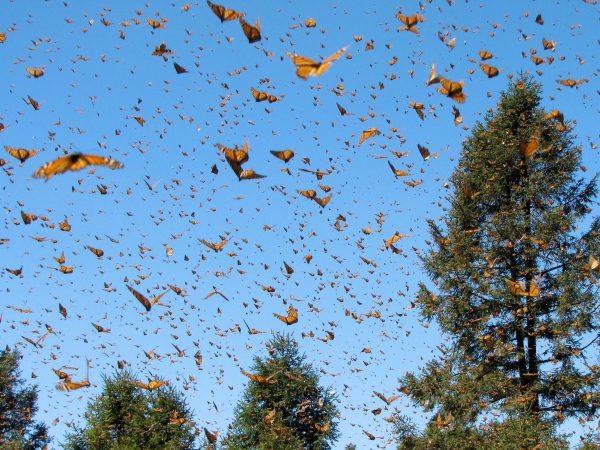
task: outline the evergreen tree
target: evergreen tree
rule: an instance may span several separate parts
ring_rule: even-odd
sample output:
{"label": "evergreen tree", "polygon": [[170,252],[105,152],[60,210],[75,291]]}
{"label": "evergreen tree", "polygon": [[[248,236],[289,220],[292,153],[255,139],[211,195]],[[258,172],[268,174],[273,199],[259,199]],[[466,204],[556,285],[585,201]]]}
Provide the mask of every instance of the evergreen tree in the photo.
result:
{"label": "evergreen tree", "polygon": [[178,450],[194,448],[195,438],[192,420],[192,413],[181,394],[174,389],[165,385],[151,390],[142,389],[134,384],[138,381],[130,372],[122,370],[109,377],[104,377],[103,393],[89,403],[85,417],[87,424],[82,428],[77,428],[67,436],[66,449],[79,450],[103,449],[122,450],[129,449]]}
{"label": "evergreen tree", "polygon": [[300,354],[297,343],[290,336],[277,334],[267,344],[269,356],[265,358],[256,357],[252,368],[251,379],[241,401],[237,406],[231,431],[223,443],[226,449],[287,450],[328,450],[338,437],[336,417],[338,413],[334,404],[335,395],[330,391],[319,386],[318,374],[311,365],[305,362],[305,356]]}
{"label": "evergreen tree", "polygon": [[38,395],[36,386],[24,386],[24,382],[20,377],[18,366],[20,355],[17,351],[1,350],[0,355],[0,448],[8,450],[31,450],[45,448],[50,441],[46,426],[42,423],[32,421],[37,411],[37,401]]}
{"label": "evergreen tree", "polygon": [[574,145],[569,126],[557,110],[547,114],[541,109],[541,88],[529,78],[520,78],[502,95],[495,113],[490,112],[483,123],[476,124],[469,139],[464,143],[459,164],[451,180],[454,189],[450,199],[451,207],[441,224],[431,221],[432,251],[423,258],[425,270],[435,284],[437,293],[421,284],[417,304],[424,319],[436,322],[452,344],[443,348],[442,355],[429,363],[417,374],[407,374],[400,380],[403,391],[428,411],[434,411],[434,418],[422,434],[414,433],[414,428],[402,423],[401,448],[427,448],[427,442],[436,442],[435,448],[531,448],[553,448],[547,444],[553,441],[561,448],[555,434],[556,425],[568,417],[592,420],[599,404],[600,367],[585,357],[598,349],[598,258],[600,254],[600,219],[587,220],[588,231],[581,231],[596,194],[596,176],[589,183],[577,177],[582,149]]}

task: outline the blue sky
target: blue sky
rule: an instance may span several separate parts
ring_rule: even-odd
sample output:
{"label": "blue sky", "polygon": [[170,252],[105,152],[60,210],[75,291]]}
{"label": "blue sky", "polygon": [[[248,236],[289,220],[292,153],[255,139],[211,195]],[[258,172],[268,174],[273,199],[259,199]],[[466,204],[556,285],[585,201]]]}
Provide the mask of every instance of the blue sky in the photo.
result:
{"label": "blue sky", "polygon": [[[161,376],[186,392],[199,426],[224,432],[246,382],[239,369],[248,369],[272,330],[292,333],[322,375],[321,382],[339,393],[341,420],[339,448],[352,441],[360,448],[390,447],[390,429],[384,419],[395,410],[410,411],[410,403],[402,397],[376,417],[369,411],[385,405],[371,394],[373,389],[391,396],[398,389],[397,377],[429,360],[443,341],[433,326],[425,327],[410,308],[418,281],[428,281],[417,256],[427,250],[427,219],[439,219],[447,205],[447,182],[469,130],[496,103],[509,78],[526,71],[543,84],[545,109],[559,109],[575,126],[576,142],[583,147],[584,178],[598,172],[597,82],[598,6],[581,1],[539,2],[359,2],[228,2],[225,6],[245,12],[248,23],[260,20],[263,40],[250,46],[236,21],[221,23],[204,3],[177,3],[42,1],[1,1],[0,30],[7,38],[0,46],[0,144],[39,151],[22,165],[7,153],[0,179],[3,212],[0,252],[2,267],[23,268],[23,278],[0,273],[0,335],[4,344],[21,348],[23,374],[40,386],[40,418],[51,424],[56,447],[70,423],[78,421],[88,400],[99,391],[100,377],[124,360],[143,377]],[[70,172],[45,181],[30,176],[40,165],[73,151],[109,156],[125,164],[123,169]],[[304,81],[297,77],[286,52],[321,60],[348,45],[348,50],[324,75]],[[251,157],[246,165],[267,178],[239,182],[215,145],[240,146],[248,142]],[[444,77],[465,83],[466,102],[460,105],[425,85],[432,63]],[[85,376],[85,357],[91,359],[91,388],[67,393],[57,390],[52,368],[75,366],[74,379]],[[135,283],[136,290],[153,296],[164,291],[169,283],[185,290],[186,298],[170,292],[147,314],[125,287]],[[324,208],[296,193],[312,188],[325,197],[318,184],[331,187],[332,201]],[[397,14],[422,14],[426,21],[417,25],[420,35],[400,30]],[[479,49],[495,55],[488,63],[501,69],[499,77],[488,79],[479,67]],[[272,316],[285,313],[290,302],[299,310],[300,323],[287,327]],[[255,103],[250,87],[281,97],[277,103]],[[46,323],[56,331],[36,349],[23,340],[44,334]],[[385,249],[383,242],[396,232],[408,235],[397,243],[400,255]],[[287,165],[273,157],[269,150],[295,149],[296,155]],[[61,274],[54,259],[63,252],[74,274]],[[163,41],[174,52],[165,60],[150,53]],[[566,78],[590,80],[570,90],[555,81]],[[218,254],[199,241],[221,242],[221,236],[230,240]],[[373,126],[382,133],[358,145],[361,133]],[[48,217],[24,226],[20,212]],[[408,106],[411,101],[425,104],[425,121]],[[459,127],[453,124],[452,106],[457,106],[465,122]],[[395,179],[386,161],[412,175]],[[416,145],[427,146],[434,156],[423,162]],[[331,171],[320,181],[301,169]],[[42,105],[37,112],[22,100],[29,95]],[[43,68],[44,77],[28,77],[27,68]],[[153,30],[146,21],[164,19],[165,28]],[[555,52],[542,49],[542,38],[555,41]],[[248,335],[243,320],[266,334]],[[534,66],[531,53],[554,62]],[[86,249],[86,244],[106,251],[100,259]],[[215,287],[231,300],[206,296]],[[112,329],[109,334],[95,332],[90,322]],[[66,217],[73,228],[67,233],[57,227]],[[193,356],[199,350],[205,359],[199,371]],[[58,313],[59,302],[69,310],[67,320]],[[173,61],[189,70],[176,75]],[[284,261],[295,269],[291,277],[285,274]],[[172,343],[185,350],[185,357],[178,357]],[[308,17],[317,21],[313,29],[303,25]],[[340,116],[336,101],[352,114]],[[335,333],[335,340],[322,342],[328,331]],[[108,195],[99,194],[97,185],[107,185]],[[144,353],[153,351],[161,357],[149,360]],[[362,429],[379,437],[369,442]],[[537,13],[543,16],[544,25],[535,23]],[[403,181],[423,181],[411,188]],[[31,310],[25,314],[8,306]],[[399,159],[392,152],[408,152]],[[145,118],[142,127],[133,117]]]}

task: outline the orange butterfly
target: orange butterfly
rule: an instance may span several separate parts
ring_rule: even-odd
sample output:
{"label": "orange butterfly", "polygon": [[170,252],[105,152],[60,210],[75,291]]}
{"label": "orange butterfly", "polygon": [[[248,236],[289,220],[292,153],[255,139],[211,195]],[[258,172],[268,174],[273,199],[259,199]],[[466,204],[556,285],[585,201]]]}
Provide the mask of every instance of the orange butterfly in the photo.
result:
{"label": "orange butterfly", "polygon": [[372,137],[380,134],[380,131],[376,128],[372,127],[367,130],[363,131],[359,140],[359,147],[366,140]]}
{"label": "orange butterfly", "polygon": [[87,364],[87,371],[86,378],[79,382],[74,382],[70,381],[72,377],[68,375],[61,384],[57,385],[57,390],[69,391],[91,386],[89,379],[89,360],[86,360]]}
{"label": "orange butterfly", "polygon": [[147,312],[150,312],[152,307],[168,292],[166,291],[155,297],[150,301],[142,294],[133,288],[128,285],[125,285],[128,289],[134,296],[145,308]]}
{"label": "orange butterfly", "polygon": [[23,211],[21,211],[21,216],[24,224],[28,225],[32,223],[32,221],[34,221],[38,219],[38,216],[33,214],[28,214]]}
{"label": "orange butterfly", "polygon": [[488,64],[483,63],[479,65],[481,66],[480,67],[486,75],[490,78],[496,77],[499,73],[499,71],[496,67],[488,65]]}
{"label": "orange butterfly", "polygon": [[261,40],[260,25],[258,20],[254,25],[251,25],[245,21],[242,17],[239,17],[239,22],[245,35],[247,38],[249,43],[257,42]]}
{"label": "orange butterfly", "polygon": [[288,325],[290,325],[294,324],[298,322],[298,310],[296,309],[291,305],[290,305],[287,312],[287,316],[283,316],[275,313],[273,313],[275,317]]}
{"label": "orange butterfly", "polygon": [[216,252],[217,252],[221,251],[224,246],[228,241],[226,238],[219,243],[214,244],[200,238],[200,242]]}
{"label": "orange butterfly", "polygon": [[532,54],[531,59],[535,65],[539,65],[544,63],[545,61],[544,59],[533,55]]}
{"label": "orange butterfly", "polygon": [[155,47],[155,49],[152,54],[154,56],[162,56],[166,54],[170,54],[173,52],[169,49],[168,49],[165,43],[161,43],[159,46]]}
{"label": "orange butterfly", "polygon": [[539,142],[537,138],[532,138],[529,142],[521,141],[519,144],[519,150],[521,155],[525,160],[529,160],[537,151],[539,147]]}
{"label": "orange butterfly", "polygon": [[387,398],[382,394],[376,391],[373,391],[374,394],[388,405],[390,405],[392,402],[401,397],[400,395],[395,395],[388,398]]}
{"label": "orange butterfly", "polygon": [[275,383],[274,379],[273,379],[276,374],[274,374],[268,377],[266,377],[259,375],[252,374],[247,372],[242,369],[240,369],[241,373],[253,381],[254,381],[260,384],[273,384]]}
{"label": "orange butterfly", "polygon": [[271,150],[270,152],[277,158],[285,162],[286,163],[288,162],[294,157],[295,153],[293,150],[287,149],[285,150],[279,151]]}
{"label": "orange butterfly", "polygon": [[111,330],[103,327],[100,325],[93,323],[91,323],[94,328],[100,333],[110,333]]}
{"label": "orange butterfly", "polygon": [[35,150],[28,150],[21,148],[13,148],[8,146],[4,146],[4,149],[12,156],[17,159],[22,163],[24,162],[31,157],[39,153]]}
{"label": "orange butterfly", "polygon": [[238,173],[237,174],[240,182],[242,180],[259,179],[264,178],[267,176],[259,174],[255,172],[251,169],[247,169],[249,170],[244,170]]}
{"label": "orange butterfly", "polygon": [[423,111],[425,107],[424,106],[423,104],[410,101],[409,106],[413,108],[421,120],[424,120],[424,115]]}
{"label": "orange butterfly", "polygon": [[142,389],[149,390],[153,390],[168,384],[168,381],[156,380],[151,380],[147,383],[145,383],[137,381],[133,382],[134,385]]}
{"label": "orange butterfly", "polygon": [[557,82],[565,86],[572,88],[580,84],[586,83],[590,81],[587,79],[578,79],[580,80],[567,79],[561,80],[563,79],[558,79]]}
{"label": "orange butterfly", "polygon": [[23,100],[28,104],[31,105],[34,110],[39,110],[41,106],[40,105],[37,101],[30,96],[28,96],[26,97],[28,98]]}
{"label": "orange butterfly", "polygon": [[464,83],[462,82],[453,82],[447,79],[442,78],[440,81],[442,87],[437,88],[438,92],[451,98],[459,103],[463,103],[465,101],[466,97],[462,91]]}
{"label": "orange butterfly", "polygon": [[5,32],[0,32],[0,43],[4,43],[6,39],[6,35]]}
{"label": "orange butterfly", "polygon": [[335,53],[319,63],[309,58],[290,53],[286,53],[296,67],[296,75],[302,79],[306,79],[310,76],[319,76],[326,72],[331,66],[332,62],[340,58],[342,54],[346,51],[347,47],[344,47]]}
{"label": "orange butterfly", "polygon": [[42,77],[44,75],[44,71],[39,69],[36,69],[26,68],[27,73],[36,78]]}
{"label": "orange butterfly", "polygon": [[214,444],[217,442],[218,436],[218,432],[212,433],[208,430],[205,428],[204,427],[204,431],[207,441],[208,439],[209,444]]}
{"label": "orange butterfly", "polygon": [[405,26],[398,29],[398,31],[410,31],[419,35],[419,31],[414,27],[420,22],[425,22],[425,18],[421,15],[417,14],[412,16],[405,16],[400,14],[396,14],[396,18],[398,18]]}
{"label": "orange butterfly", "polygon": [[164,28],[165,27],[163,23],[161,22],[155,21],[151,19],[147,19],[147,23],[154,29],[160,28]]}
{"label": "orange butterfly", "polygon": [[314,199],[317,204],[323,208],[328,204],[332,197],[332,195],[329,195],[329,196],[322,198],[315,197],[315,199]]}
{"label": "orange butterfly", "polygon": [[344,116],[344,115],[348,114],[346,109],[338,103],[336,101],[336,105],[340,114],[340,115]]}
{"label": "orange butterfly", "polygon": [[278,98],[272,95],[265,92],[260,92],[255,89],[251,86],[251,92],[256,102],[259,102],[267,100],[270,104],[279,100]]}
{"label": "orange butterfly", "polygon": [[88,245],[88,246],[85,247],[92,252],[92,253],[98,257],[102,257],[104,255],[104,251],[101,249],[95,248]]}
{"label": "orange butterfly", "polygon": [[62,318],[67,318],[67,310],[63,305],[59,303],[59,313],[64,317]]}
{"label": "orange butterfly", "polygon": [[226,9],[224,6],[215,4],[207,0],[208,5],[216,16],[221,20],[221,22],[233,20],[237,19],[243,16],[243,13],[239,13],[231,9]]}
{"label": "orange butterfly", "polygon": [[241,149],[236,146],[232,149],[224,146],[220,144],[216,144],[217,148],[221,150],[225,156],[228,162],[232,162],[240,165],[248,161],[248,154],[249,148],[248,143],[244,143],[243,147]]}
{"label": "orange butterfly", "polygon": [[425,160],[429,159],[431,155],[430,154],[429,150],[425,147],[420,145],[421,144],[417,144],[418,148],[419,151],[423,159]]}
{"label": "orange butterfly", "polygon": [[316,195],[316,191],[312,190],[299,190],[298,193],[307,198],[311,200],[315,199]]}
{"label": "orange butterfly", "polygon": [[48,179],[55,175],[63,173],[67,171],[76,171],[81,170],[90,165],[96,165],[105,166],[111,169],[118,169],[123,167],[123,164],[115,160],[100,156],[88,154],[74,153],[50,162],[36,170],[33,175],[34,178],[44,178]]}
{"label": "orange butterfly", "polygon": [[187,72],[189,71],[182,66],[175,62],[173,64],[177,74],[189,73]]}
{"label": "orange butterfly", "polygon": [[394,173],[395,177],[404,176],[410,176],[410,173],[395,168],[389,160],[388,163],[388,164],[393,173]]}
{"label": "orange butterfly", "polygon": [[548,50],[555,51],[555,41],[549,41],[544,38],[543,37],[542,42],[544,50]]}
{"label": "orange butterfly", "polygon": [[479,53],[481,60],[485,60],[490,59],[494,56],[489,52],[484,50],[480,50]]}

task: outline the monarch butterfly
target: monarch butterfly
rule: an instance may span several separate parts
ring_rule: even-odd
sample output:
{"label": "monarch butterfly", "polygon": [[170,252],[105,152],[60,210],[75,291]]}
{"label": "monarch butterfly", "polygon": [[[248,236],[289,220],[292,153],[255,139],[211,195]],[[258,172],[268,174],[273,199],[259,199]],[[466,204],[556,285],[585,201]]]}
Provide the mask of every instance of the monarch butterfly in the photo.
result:
{"label": "monarch butterfly", "polygon": [[462,117],[458,108],[456,108],[453,104],[452,108],[453,108],[454,121],[454,125],[456,126],[460,125],[463,121],[463,117]]}
{"label": "monarch butterfly", "polygon": [[284,261],[284,267],[288,275],[292,275],[294,273],[294,269],[290,266]]}
{"label": "monarch butterfly", "polygon": [[437,88],[438,92],[451,98],[459,103],[463,103],[465,101],[466,97],[462,91],[463,87],[463,83],[462,81],[458,83],[443,78],[439,80],[443,87]]}
{"label": "monarch butterfly", "polygon": [[286,150],[278,151],[272,150],[269,152],[277,158],[285,162],[286,163],[288,162],[294,157],[295,153],[293,150],[287,149]]}
{"label": "monarch butterfly", "polygon": [[39,110],[40,108],[40,104],[34,99],[30,96],[27,96],[27,99],[24,99],[25,103],[29,104],[35,110]]}
{"label": "monarch butterfly", "polygon": [[154,56],[162,56],[166,54],[170,54],[173,52],[169,49],[168,49],[165,43],[161,43],[159,46],[155,47],[155,49],[152,54]]}
{"label": "monarch butterfly", "polygon": [[323,185],[318,185],[318,187],[322,190],[327,193],[330,192],[331,188],[331,187]]}
{"label": "monarch butterfly", "polygon": [[390,161],[388,161],[388,164],[393,173],[394,173],[395,177],[406,176],[410,176],[410,173],[406,172],[402,170],[396,169]]}
{"label": "monarch butterfly", "polygon": [[317,423],[314,424],[314,426],[315,430],[321,433],[325,433],[329,431],[330,429],[330,423],[328,422],[322,425]]}
{"label": "monarch butterfly", "polygon": [[539,142],[537,138],[532,138],[529,142],[521,141],[519,145],[519,150],[522,157],[527,161],[535,154],[539,147]]}
{"label": "monarch butterfly", "polygon": [[242,369],[240,369],[241,373],[245,376],[254,381],[260,384],[275,384],[274,377],[277,374],[274,374],[268,377],[252,374],[247,372]]}
{"label": "monarch butterfly", "polygon": [[544,50],[548,50],[555,51],[555,41],[549,41],[544,38],[543,37],[542,42]]}
{"label": "monarch butterfly", "polygon": [[105,166],[111,169],[118,169],[123,167],[123,164],[115,160],[100,156],[88,154],[74,153],[50,162],[36,170],[33,175],[34,178],[44,178],[48,179],[57,174],[61,174],[67,171],[77,171],[82,169],[89,165],[96,165]]}
{"label": "monarch butterfly", "polygon": [[311,189],[312,190],[299,190],[298,193],[303,196],[311,200],[315,199],[316,195],[316,191]]}
{"label": "monarch butterfly", "polygon": [[412,16],[405,16],[400,14],[396,14],[396,18],[398,18],[405,26],[398,29],[398,31],[410,31],[419,35],[419,31],[414,27],[420,22],[425,22],[425,18],[421,15],[417,14]]}
{"label": "monarch butterfly", "polygon": [[255,88],[251,87],[251,92],[256,102],[259,102],[267,100],[270,104],[279,100],[277,97],[272,95],[265,92],[260,92],[255,89]]}
{"label": "monarch butterfly", "polygon": [[387,398],[382,394],[376,391],[373,391],[373,392],[377,397],[383,401],[388,405],[389,405],[394,401],[401,397],[401,395],[395,395],[388,398]]}
{"label": "monarch butterfly", "polygon": [[535,22],[540,25],[543,25],[544,23],[544,21],[541,15],[542,14],[538,14],[535,19]]}
{"label": "monarch butterfly", "polygon": [[219,148],[223,153],[228,161],[236,163],[241,165],[248,160],[248,154],[249,148],[248,143],[244,143],[243,147],[241,149],[236,146],[232,149],[224,146],[220,144],[216,144],[217,148]]}
{"label": "monarch butterfly", "polygon": [[243,13],[239,13],[231,9],[226,9],[224,6],[215,4],[207,0],[208,5],[216,16],[221,20],[221,22],[233,20],[237,19],[243,16]]}
{"label": "monarch butterfly", "polygon": [[58,264],[64,264],[66,260],[64,253],[65,252],[61,252],[61,255],[58,257],[53,257]]}
{"label": "monarch butterfly", "polygon": [[328,204],[332,197],[332,195],[329,195],[329,196],[322,198],[315,197],[315,199],[314,199],[317,204],[323,208]]}
{"label": "monarch butterfly", "polygon": [[111,329],[109,329],[105,328],[100,325],[93,323],[91,323],[94,328],[100,333],[110,333]]}
{"label": "monarch butterfly", "polygon": [[287,312],[287,316],[283,316],[275,313],[274,314],[275,317],[288,325],[290,325],[294,324],[298,322],[298,311],[291,305],[290,305]]}
{"label": "monarch butterfly", "polygon": [[36,78],[42,77],[44,75],[44,71],[39,69],[36,69],[26,68],[27,73]]}
{"label": "monarch butterfly", "polygon": [[64,317],[62,318],[67,318],[67,310],[63,305],[59,303],[59,313]]}
{"label": "monarch butterfly", "polygon": [[60,222],[58,223],[59,229],[62,231],[68,232],[71,231],[72,228],[68,221],[66,217],[65,218],[62,222]]}
{"label": "monarch butterfly", "polygon": [[104,251],[101,249],[95,248],[88,245],[88,246],[85,247],[96,256],[98,257],[102,257],[104,255]]}
{"label": "monarch butterfly", "polygon": [[420,103],[412,102],[412,100],[409,104],[410,108],[411,106],[417,114],[421,120],[424,120],[424,115],[423,111],[424,109],[424,105]]}
{"label": "monarch butterfly", "polygon": [[38,153],[36,150],[28,150],[21,148],[13,148],[8,146],[4,146],[4,149],[12,156],[17,159],[22,163],[26,162],[25,161]]}
{"label": "monarch butterfly", "polygon": [[144,118],[137,116],[132,117],[134,118],[139,125],[143,127],[146,120]]}
{"label": "monarch butterfly", "polygon": [[259,174],[255,172],[251,169],[247,169],[249,170],[244,170],[239,173],[238,175],[239,181],[244,180],[257,179],[264,178],[267,176]]}
{"label": "monarch butterfly", "polygon": [[133,382],[134,385],[142,389],[149,390],[153,390],[158,388],[164,385],[168,384],[168,381],[156,380],[151,380],[147,383],[145,383],[137,381]]}
{"label": "monarch butterfly", "polygon": [[340,114],[340,115],[344,116],[344,115],[348,114],[346,109],[338,103],[336,101],[336,105]]}
{"label": "monarch butterfly", "polygon": [[488,64],[483,63],[479,65],[481,66],[480,67],[486,75],[490,78],[496,77],[499,73],[499,71],[496,67],[488,65]]}
{"label": "monarch butterfly", "polygon": [[492,58],[494,56],[489,52],[484,50],[480,50],[479,53],[480,59],[484,61]]}
{"label": "monarch butterfly", "polygon": [[257,42],[261,40],[260,25],[258,20],[254,25],[251,25],[244,20],[243,17],[239,17],[239,22],[245,35],[247,38],[249,43]]}
{"label": "monarch butterfly", "polygon": [[589,82],[589,80],[587,79],[582,79],[576,80],[570,79],[567,79],[563,80],[557,80],[558,83],[565,86],[572,88],[577,85]]}
{"label": "monarch butterfly", "polygon": [[544,117],[545,121],[546,120],[556,119],[558,122],[563,123],[564,123],[564,117],[562,113],[558,110],[553,110]]}
{"label": "monarch butterfly", "polygon": [[4,43],[6,39],[6,35],[5,32],[0,32],[0,43]]}
{"label": "monarch butterfly", "polygon": [[332,62],[340,58],[342,54],[346,51],[347,47],[344,47],[319,63],[309,58],[290,53],[286,53],[296,67],[296,75],[302,79],[306,79],[310,76],[319,76],[326,72],[331,66]]}
{"label": "monarch butterfly", "polygon": [[147,312],[150,312],[152,307],[169,291],[166,291],[153,298],[151,302],[142,294],[133,288],[128,285],[125,285],[128,289],[141,304],[143,305]]}
{"label": "monarch butterfly", "polygon": [[539,65],[544,63],[545,61],[544,59],[533,55],[532,54],[531,59],[535,65]]}
{"label": "monarch butterfly", "polygon": [[372,137],[380,134],[380,132],[377,128],[373,127],[367,130],[363,131],[359,140],[359,147],[366,140]]}
{"label": "monarch butterfly", "polygon": [[438,83],[441,81],[441,77],[436,76],[436,71],[435,64],[432,64],[429,77],[426,83],[427,86]]}
{"label": "monarch butterfly", "polygon": [[165,27],[163,23],[161,22],[155,21],[151,19],[147,19],[147,23],[154,29],[160,28],[164,28]]}
{"label": "monarch butterfly", "polygon": [[187,72],[189,71],[182,66],[175,62],[173,64],[177,74],[189,73]]}
{"label": "monarch butterfly", "polygon": [[228,241],[229,240],[225,239],[218,243],[214,244],[202,239],[201,238],[200,242],[211,249],[217,252],[221,251],[224,246]]}
{"label": "monarch butterfly", "polygon": [[21,211],[21,216],[24,223],[25,224],[27,225],[32,223],[32,221],[34,221],[38,219],[38,216],[33,214],[28,214],[23,211]]}

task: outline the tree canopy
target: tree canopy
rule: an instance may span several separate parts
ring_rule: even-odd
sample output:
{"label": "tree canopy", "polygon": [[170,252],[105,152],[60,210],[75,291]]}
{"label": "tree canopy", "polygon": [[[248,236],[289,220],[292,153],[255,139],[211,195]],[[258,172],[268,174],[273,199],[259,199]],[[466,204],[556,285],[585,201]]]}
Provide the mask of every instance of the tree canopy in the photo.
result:
{"label": "tree canopy", "polygon": [[426,448],[426,442],[443,442],[451,436],[465,448],[483,448],[482,443],[510,448],[505,442],[511,441],[514,448],[561,445],[554,434],[555,426],[568,417],[590,420],[597,414],[600,366],[591,362],[588,355],[597,349],[598,329],[598,267],[596,259],[600,253],[600,219],[588,217],[596,192],[596,176],[587,181],[579,177],[581,148],[575,145],[571,130],[572,126],[559,111],[546,112],[541,106],[541,88],[529,78],[523,77],[513,83],[501,97],[496,111],[488,114],[483,123],[477,123],[463,146],[460,161],[451,179],[453,187],[449,210],[439,223],[430,220],[430,232],[433,239],[431,251],[423,259],[425,269],[435,286],[433,290],[422,282],[417,302],[423,319],[436,322],[449,341],[438,358],[430,362],[418,373],[406,374],[400,381],[405,392],[418,404],[435,415],[423,435],[416,435],[411,425],[400,423],[402,448]]}
{"label": "tree canopy", "polygon": [[251,372],[244,372],[250,379],[242,399],[237,406],[231,431],[222,444],[228,449],[289,449],[328,450],[338,438],[336,396],[330,390],[319,386],[319,378],[314,368],[305,361],[305,356],[300,353],[297,343],[288,335],[275,334],[267,344],[268,357],[255,357]]}

